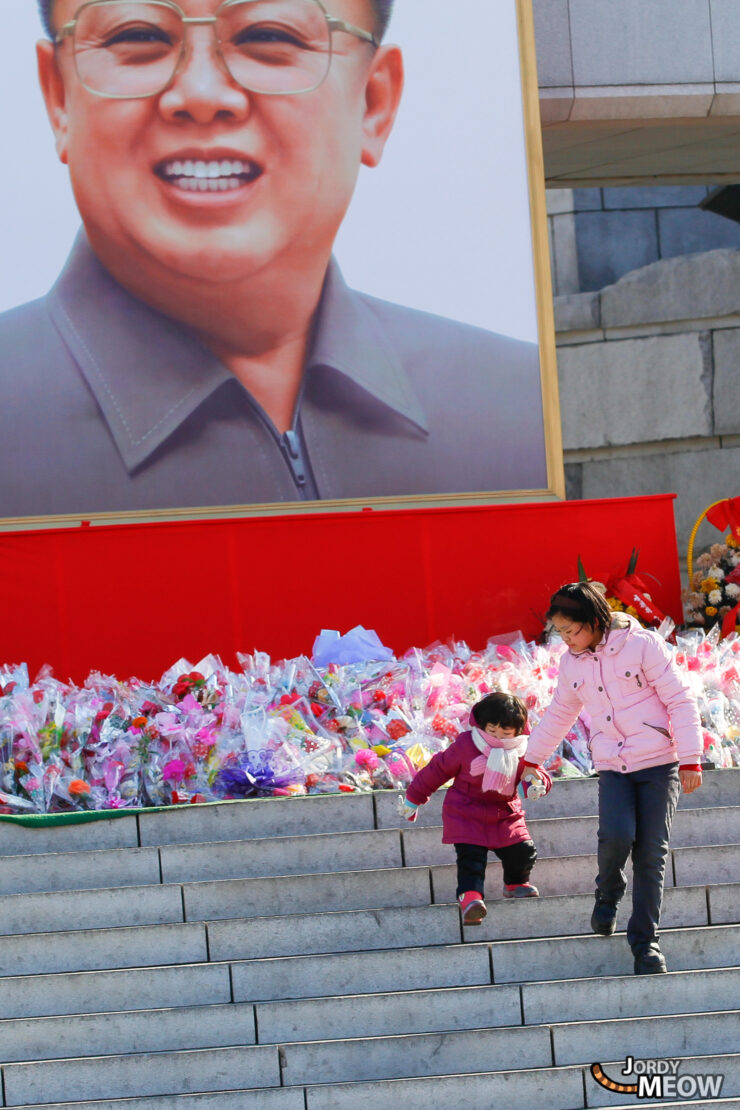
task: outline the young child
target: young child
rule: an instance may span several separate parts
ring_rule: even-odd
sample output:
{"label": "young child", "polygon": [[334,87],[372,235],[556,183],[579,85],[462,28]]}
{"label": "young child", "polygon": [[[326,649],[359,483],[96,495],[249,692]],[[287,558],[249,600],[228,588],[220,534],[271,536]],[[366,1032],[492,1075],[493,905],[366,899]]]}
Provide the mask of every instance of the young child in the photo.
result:
{"label": "young child", "polygon": [[[447,749],[435,755],[410,783],[401,807],[407,820],[414,821],[419,807],[444,783],[452,779],[442,806],[443,843],[454,844],[457,857],[457,895],[464,925],[478,925],[487,914],[483,894],[488,853],[491,849],[503,863],[504,898],[538,897],[538,890],[528,881],[536,858],[536,850],[527,828],[517,786],[522,774],[527,737],[522,734],[527,718],[527,708],[520,698],[503,692],[495,692],[486,696],[473,707],[470,717],[471,729],[461,733]],[[532,795],[548,792],[551,784],[546,772],[540,770],[542,786]]]}
{"label": "young child", "polygon": [[602,595],[590,583],[568,583],[553,594],[547,616],[569,649],[561,656],[557,688],[552,702],[529,738],[525,759],[527,768],[536,771],[567,733],[583,707],[591,716],[590,750],[599,781],[598,872],[591,926],[596,933],[609,937],[615,930],[617,907],[627,887],[623,867],[631,851],[633,866],[632,914],[627,925],[627,939],[633,952],[635,975],[666,972],[666,963],[659,946],[658,928],[672,819],[681,789],[688,794],[701,785],[702,734],[697,706],[683,680],[663,639],[625,614],[613,614]]}

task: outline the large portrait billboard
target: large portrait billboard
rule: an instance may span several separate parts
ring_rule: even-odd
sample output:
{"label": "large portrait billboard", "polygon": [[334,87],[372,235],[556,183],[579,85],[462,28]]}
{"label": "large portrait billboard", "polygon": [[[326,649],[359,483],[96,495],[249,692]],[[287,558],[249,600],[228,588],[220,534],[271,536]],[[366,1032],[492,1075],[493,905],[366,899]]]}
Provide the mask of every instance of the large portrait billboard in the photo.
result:
{"label": "large portrait billboard", "polygon": [[546,247],[529,0],[271,0],[41,0],[42,31],[35,0],[12,0],[17,9],[0,46],[9,142],[0,209],[0,370],[3,386],[0,517],[84,516],[231,506],[258,511],[281,507],[487,500],[561,493],[562,476]]}

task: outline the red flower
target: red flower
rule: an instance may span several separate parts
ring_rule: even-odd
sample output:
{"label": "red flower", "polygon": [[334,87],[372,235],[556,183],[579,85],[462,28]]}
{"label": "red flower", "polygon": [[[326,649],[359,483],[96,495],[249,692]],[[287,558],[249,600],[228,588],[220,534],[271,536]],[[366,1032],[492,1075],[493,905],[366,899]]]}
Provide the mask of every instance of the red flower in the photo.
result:
{"label": "red flower", "polygon": [[148,722],[146,716],[139,716],[134,718],[131,723],[132,727],[142,728],[146,726]]}
{"label": "red flower", "polygon": [[29,770],[28,766],[26,762],[21,760],[16,760],[15,765],[17,775],[18,774],[27,774]]}
{"label": "red flower", "polygon": [[388,736],[394,740],[398,740],[411,731],[408,725],[400,719],[393,719],[387,724],[386,729]]}
{"label": "red flower", "polygon": [[38,689],[33,691],[33,700],[35,704],[40,704],[43,699],[43,691]]}
{"label": "red flower", "polygon": [[90,792],[90,787],[84,780],[78,779],[74,779],[70,781],[68,788],[69,794],[74,797],[77,796],[87,796]]}

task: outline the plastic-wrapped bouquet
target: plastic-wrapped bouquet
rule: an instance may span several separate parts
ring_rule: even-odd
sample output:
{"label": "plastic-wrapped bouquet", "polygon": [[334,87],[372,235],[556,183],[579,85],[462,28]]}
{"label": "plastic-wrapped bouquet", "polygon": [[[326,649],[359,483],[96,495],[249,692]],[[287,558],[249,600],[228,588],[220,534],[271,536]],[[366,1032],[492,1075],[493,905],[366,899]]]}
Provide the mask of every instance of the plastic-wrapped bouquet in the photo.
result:
{"label": "plastic-wrapped bouquet", "polygon": [[697,557],[691,585],[683,594],[685,623],[689,626],[708,630],[718,624],[724,634],[734,631],[740,631],[740,542],[731,533],[726,536],[724,543],[716,543]]}
{"label": "plastic-wrapped bouquet", "polygon": [[[466,725],[471,705],[496,688],[514,693],[525,699],[533,726],[552,699],[563,643],[529,644],[518,634],[493,639],[479,652],[460,642],[411,649],[398,659],[362,634],[364,657],[351,662],[313,660],[305,656],[276,662],[263,652],[239,656],[240,670],[232,671],[214,654],[195,664],[181,658],[155,684],[92,673],[81,687],[59,682],[46,668],[31,682],[25,666],[0,666],[0,813],[25,814],[124,809],[268,796],[403,788],[432,755],[446,747]],[[740,637],[734,634],[721,640],[717,626],[708,635],[696,628],[678,637],[677,660],[696,692],[705,732],[705,758],[716,766],[740,766]],[[554,778],[590,774],[589,719],[581,716],[546,766]]]}

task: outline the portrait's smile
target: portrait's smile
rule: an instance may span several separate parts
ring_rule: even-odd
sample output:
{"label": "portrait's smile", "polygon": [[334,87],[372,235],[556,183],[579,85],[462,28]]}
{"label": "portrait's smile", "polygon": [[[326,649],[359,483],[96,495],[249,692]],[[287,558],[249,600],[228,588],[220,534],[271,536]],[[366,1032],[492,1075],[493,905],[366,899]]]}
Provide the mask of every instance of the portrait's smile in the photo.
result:
{"label": "portrait's smile", "polygon": [[223,148],[208,150],[193,147],[177,151],[155,163],[154,174],[166,188],[166,193],[178,201],[199,206],[214,204],[222,205],[243,200],[255,182],[262,176],[264,169],[258,162],[236,151]]}

